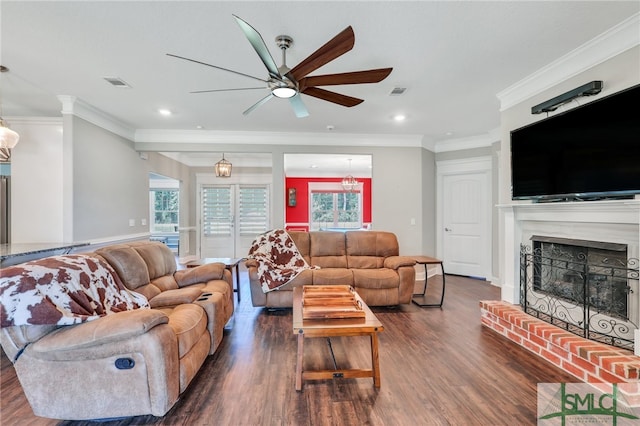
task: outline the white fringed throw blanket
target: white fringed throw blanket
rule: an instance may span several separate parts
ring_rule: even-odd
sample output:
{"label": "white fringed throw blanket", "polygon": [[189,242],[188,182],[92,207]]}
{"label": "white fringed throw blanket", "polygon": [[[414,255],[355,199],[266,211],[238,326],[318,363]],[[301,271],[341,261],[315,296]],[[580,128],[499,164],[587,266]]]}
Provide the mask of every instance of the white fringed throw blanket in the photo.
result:
{"label": "white fringed throw blanket", "polygon": [[254,259],[258,262],[258,275],[263,292],[267,292],[278,289],[288,283],[304,270],[318,268],[309,266],[300,253],[290,235],[284,229],[276,229],[262,234],[253,242],[249,252],[249,258]]}
{"label": "white fringed throw blanket", "polygon": [[65,255],[50,257],[5,268],[0,270],[0,318],[2,327],[18,325],[42,325],[46,324],[69,325],[93,320],[106,315],[139,308],[149,308],[149,303],[143,295],[128,290],[108,263],[102,259],[85,255]]}

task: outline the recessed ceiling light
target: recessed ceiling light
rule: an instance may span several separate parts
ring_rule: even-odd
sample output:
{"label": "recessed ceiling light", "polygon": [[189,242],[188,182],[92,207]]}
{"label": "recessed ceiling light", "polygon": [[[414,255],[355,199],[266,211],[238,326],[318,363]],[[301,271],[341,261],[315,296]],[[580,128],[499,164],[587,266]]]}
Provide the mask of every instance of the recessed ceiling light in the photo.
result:
{"label": "recessed ceiling light", "polygon": [[398,114],[393,117],[394,120],[400,122],[405,120],[406,118],[406,116],[402,114]]}
{"label": "recessed ceiling light", "polygon": [[168,116],[172,115],[172,112],[170,110],[166,109],[158,109],[158,113],[164,116]]}
{"label": "recessed ceiling light", "polygon": [[319,167],[315,164],[313,164],[309,167],[312,168],[316,168]]}
{"label": "recessed ceiling light", "polygon": [[449,131],[445,133],[445,136],[453,136],[454,134],[454,132],[450,131]]}
{"label": "recessed ceiling light", "polygon": [[203,129],[203,126],[199,125],[198,126],[197,124],[196,129]]}

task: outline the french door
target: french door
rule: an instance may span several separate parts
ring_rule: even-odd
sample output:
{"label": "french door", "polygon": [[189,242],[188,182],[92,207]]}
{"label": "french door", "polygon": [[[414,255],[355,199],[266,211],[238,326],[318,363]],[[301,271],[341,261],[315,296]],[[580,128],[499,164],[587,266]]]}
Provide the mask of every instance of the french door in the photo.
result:
{"label": "french door", "polygon": [[269,214],[269,190],[268,185],[254,185],[233,184],[229,185],[202,185],[200,192],[200,257],[245,257],[256,236],[267,231],[270,225]]}

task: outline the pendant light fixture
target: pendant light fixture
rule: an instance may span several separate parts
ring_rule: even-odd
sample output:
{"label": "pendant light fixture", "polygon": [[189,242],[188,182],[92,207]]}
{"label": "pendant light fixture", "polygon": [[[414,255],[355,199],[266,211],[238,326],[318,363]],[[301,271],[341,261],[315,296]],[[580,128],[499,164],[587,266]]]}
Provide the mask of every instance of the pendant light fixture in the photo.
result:
{"label": "pendant light fixture", "polygon": [[348,159],[349,163],[349,174],[343,178],[341,183],[344,190],[349,192],[353,192],[357,187],[358,186],[358,182],[351,174],[351,163],[352,159]]}
{"label": "pendant light fixture", "polygon": [[214,168],[216,177],[229,177],[231,176],[232,168],[232,163],[228,161],[224,158],[224,152],[220,161],[215,164]]}
{"label": "pendant light fixture", "polygon": [[4,121],[0,115],[0,148],[13,149],[16,145],[19,140],[19,136],[18,133],[7,127]]}
{"label": "pendant light fixture", "polygon": [[[0,97],[0,148],[5,154],[9,150],[14,148],[19,141],[19,137],[18,133],[8,127],[4,121],[2,117],[2,101]],[[8,72],[9,70],[7,67],[0,65],[0,73]]]}

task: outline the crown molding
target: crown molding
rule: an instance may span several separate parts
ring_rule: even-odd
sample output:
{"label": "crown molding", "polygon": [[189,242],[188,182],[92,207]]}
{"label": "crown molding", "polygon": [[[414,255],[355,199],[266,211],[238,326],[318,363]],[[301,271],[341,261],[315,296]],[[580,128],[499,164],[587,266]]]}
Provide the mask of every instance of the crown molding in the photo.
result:
{"label": "crown molding", "polygon": [[455,151],[486,147],[491,146],[492,144],[500,141],[500,129],[496,128],[485,134],[464,138],[443,141],[436,143],[435,150],[436,153]]}
{"label": "crown molding", "polygon": [[244,144],[265,145],[304,145],[343,146],[386,147],[390,146],[401,147],[421,147],[422,141],[422,135],[396,135],[327,133],[251,132],[225,131],[191,130],[138,129],[135,133],[135,143],[174,144],[184,145],[188,143],[214,145]]}
{"label": "crown molding", "polygon": [[438,142],[437,142],[432,139],[425,136],[422,138],[422,142],[421,147],[432,152],[436,152]]}
{"label": "crown molding", "polygon": [[61,113],[64,115],[73,115],[120,136],[134,142],[135,131],[125,124],[117,119],[83,101],[75,96],[63,95],[56,96],[62,105]]}
{"label": "crown molding", "polygon": [[62,118],[58,117],[39,117],[17,116],[13,116],[11,117],[3,117],[6,122],[10,124],[25,125],[62,125]]}
{"label": "crown molding", "polygon": [[527,99],[585,71],[640,44],[640,13],[636,13],[619,24],[613,27],[591,40],[511,86],[500,92],[496,95],[500,102],[500,111],[503,111]]}

